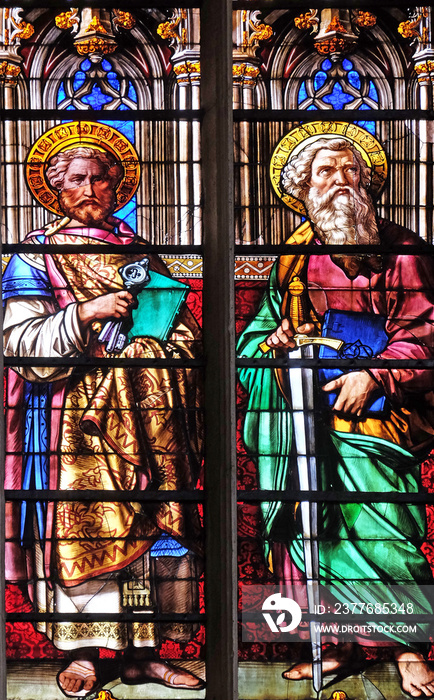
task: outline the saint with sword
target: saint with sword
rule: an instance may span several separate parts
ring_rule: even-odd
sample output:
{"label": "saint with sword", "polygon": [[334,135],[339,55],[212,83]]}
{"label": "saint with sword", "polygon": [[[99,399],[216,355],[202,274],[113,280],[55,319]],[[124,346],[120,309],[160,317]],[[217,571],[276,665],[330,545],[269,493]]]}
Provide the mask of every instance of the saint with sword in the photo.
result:
{"label": "saint with sword", "polygon": [[[281,358],[274,368],[259,363],[240,368],[240,380],[249,397],[244,426],[244,443],[257,462],[260,489],[309,491],[309,502],[302,500],[291,516],[279,501],[262,502],[265,556],[280,581],[275,548],[283,542],[288,569],[305,576],[309,613],[319,601],[319,584],[328,585],[336,599],[366,604],[372,585],[383,586],[384,603],[390,607],[399,603],[393,584],[432,585],[432,572],[420,548],[425,534],[425,508],[410,501],[419,488],[419,464],[433,447],[434,422],[432,413],[434,373],[422,363],[434,357],[434,266],[425,244],[412,232],[377,216],[373,202],[386,182],[387,160],[381,144],[366,130],[352,123],[314,121],[297,127],[283,137],[272,156],[270,170],[275,192],[286,204],[307,218],[288,238],[289,252],[279,257],[270,275],[268,287],[257,313],[239,337],[238,351],[240,358]],[[316,692],[322,688],[322,675],[349,675],[364,668],[364,655],[360,647],[374,644],[367,636],[350,642],[337,638],[323,651],[315,619],[310,622],[311,661],[300,661],[282,674],[289,681],[312,679]],[[398,669],[403,691],[415,696],[434,694],[434,671],[427,659],[427,646],[414,644],[405,634],[390,632],[373,645],[390,647]],[[336,357],[335,367],[307,368],[301,345],[308,342],[321,343],[318,359]],[[376,360],[419,360],[421,367],[402,370],[376,364]],[[340,502],[311,497],[316,490],[349,494]],[[390,246],[414,245],[412,254],[387,252]],[[421,594],[417,604],[424,614],[432,613],[431,603]],[[343,343],[338,349],[321,345],[332,338]],[[369,498],[369,493],[385,494],[384,504]],[[394,494],[406,494],[408,502],[395,498]],[[357,367],[357,357],[366,359]]]}

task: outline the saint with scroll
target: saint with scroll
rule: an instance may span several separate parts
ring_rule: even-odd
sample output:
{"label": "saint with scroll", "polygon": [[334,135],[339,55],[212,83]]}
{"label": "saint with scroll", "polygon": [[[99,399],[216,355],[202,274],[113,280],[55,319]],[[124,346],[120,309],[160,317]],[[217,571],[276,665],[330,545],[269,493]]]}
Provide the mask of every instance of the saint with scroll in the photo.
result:
{"label": "saint with scroll", "polygon": [[[53,621],[37,623],[57,647],[70,655],[56,682],[66,696],[84,697],[97,691],[109,678],[119,676],[127,684],[155,682],[171,688],[202,688],[204,682],[188,671],[160,660],[156,651],[162,637],[187,642],[196,630],[192,623],[146,620],[146,613],[198,613],[198,581],[202,566],[199,516],[195,505],[156,498],[140,501],[140,494],[191,490],[196,487],[202,447],[201,382],[197,371],[178,364],[180,359],[190,360],[200,353],[200,330],[184,301],[162,337],[142,331],[152,322],[152,305],[147,326],[142,317],[140,333],[135,333],[131,317],[137,311],[138,297],[126,288],[120,271],[131,263],[146,264],[148,279],[160,279],[160,289],[173,285],[164,263],[155,255],[150,255],[128,225],[112,214],[132,197],[139,183],[140,167],[137,153],[124,135],[110,126],[85,121],[64,123],[45,132],[32,147],[26,166],[28,185],[38,201],[59,217],[53,223],[24,237],[25,251],[11,257],[3,278],[5,355],[17,359],[8,377],[6,489],[65,491],[65,498],[9,503],[8,523],[11,529],[6,547],[7,581],[25,582],[37,612],[58,614]],[[125,321],[125,340],[114,351],[102,333]],[[119,664],[110,662],[108,672],[98,651],[101,647],[123,652]],[[137,621],[113,620],[113,614],[134,613]]]}

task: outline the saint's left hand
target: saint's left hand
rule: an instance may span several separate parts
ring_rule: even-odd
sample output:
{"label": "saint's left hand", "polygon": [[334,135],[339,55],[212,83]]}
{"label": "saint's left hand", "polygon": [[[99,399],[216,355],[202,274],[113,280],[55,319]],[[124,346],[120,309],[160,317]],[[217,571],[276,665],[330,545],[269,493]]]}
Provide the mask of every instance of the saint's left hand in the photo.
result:
{"label": "saint's left hand", "polygon": [[327,392],[338,391],[339,393],[333,407],[333,411],[343,413],[352,416],[360,417],[368,405],[372,395],[378,389],[378,385],[368,372],[362,370],[345,374],[330,382],[323,386],[322,390]]}

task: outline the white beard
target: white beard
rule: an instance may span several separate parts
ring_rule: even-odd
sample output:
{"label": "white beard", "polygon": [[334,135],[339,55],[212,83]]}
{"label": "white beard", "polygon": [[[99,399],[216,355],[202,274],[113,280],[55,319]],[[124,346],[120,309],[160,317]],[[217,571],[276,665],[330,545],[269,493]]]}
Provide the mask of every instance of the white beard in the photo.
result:
{"label": "white beard", "polygon": [[[349,186],[344,187],[337,185],[324,195],[320,195],[318,189],[314,187],[310,188],[304,201],[310,219],[314,225],[319,237],[324,243],[336,245],[355,244],[379,244],[380,242],[373,203],[367,192],[363,189],[356,190]],[[337,191],[345,189],[347,193],[337,195]]]}

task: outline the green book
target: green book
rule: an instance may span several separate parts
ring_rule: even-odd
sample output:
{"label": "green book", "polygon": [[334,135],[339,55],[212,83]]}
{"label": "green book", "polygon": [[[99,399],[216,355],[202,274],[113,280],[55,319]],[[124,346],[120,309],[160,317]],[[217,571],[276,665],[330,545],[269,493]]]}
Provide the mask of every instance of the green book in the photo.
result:
{"label": "green book", "polygon": [[170,335],[176,318],[189,290],[188,285],[154,271],[149,271],[150,281],[143,290],[137,294],[137,307],[132,310],[132,326],[129,332],[129,340],[138,337],[151,337],[161,341],[166,341]]}

